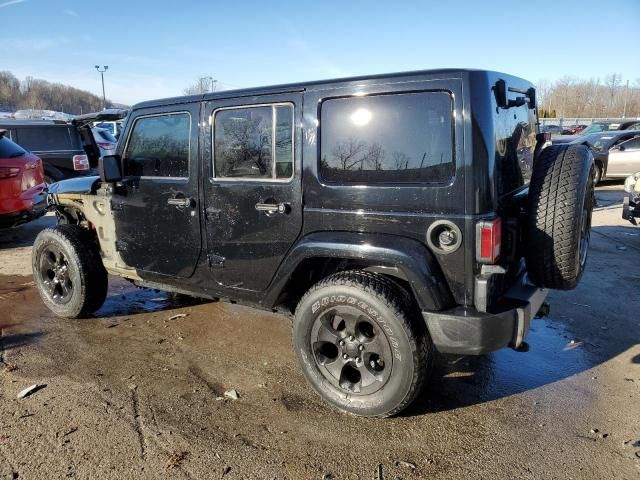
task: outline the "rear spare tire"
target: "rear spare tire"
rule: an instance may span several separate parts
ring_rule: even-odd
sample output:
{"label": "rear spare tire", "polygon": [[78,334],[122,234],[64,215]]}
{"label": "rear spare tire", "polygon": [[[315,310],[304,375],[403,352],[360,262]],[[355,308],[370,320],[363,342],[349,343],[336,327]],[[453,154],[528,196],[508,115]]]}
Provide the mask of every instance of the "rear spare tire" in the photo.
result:
{"label": "rear spare tire", "polygon": [[576,287],[585,269],[590,238],[591,218],[594,201],[594,181],[595,171],[593,157],[589,149],[582,145],[553,145],[544,149],[536,159],[529,188],[528,213],[525,230],[527,247],[525,253],[525,258],[530,280],[539,287],[568,290]]}
{"label": "rear spare tire", "polygon": [[59,225],[53,228],[46,228],[39,233],[34,243],[32,257],[33,277],[43,302],[57,316],[69,318],[87,317],[101,307],[106,297],[108,285],[108,275],[102,263],[98,247],[92,233],[77,225]]}

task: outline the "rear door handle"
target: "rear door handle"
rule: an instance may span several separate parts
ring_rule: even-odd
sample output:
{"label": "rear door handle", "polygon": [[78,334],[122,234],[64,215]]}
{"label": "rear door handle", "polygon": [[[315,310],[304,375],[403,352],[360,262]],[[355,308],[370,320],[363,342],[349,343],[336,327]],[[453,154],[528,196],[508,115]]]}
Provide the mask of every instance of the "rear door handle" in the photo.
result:
{"label": "rear door handle", "polygon": [[167,204],[179,207],[188,207],[192,206],[194,202],[193,199],[189,198],[170,198],[167,200]]}
{"label": "rear door handle", "polygon": [[254,208],[259,211],[264,212],[268,215],[277,214],[275,213],[281,214],[285,214],[289,213],[290,209],[289,204],[285,203],[257,203]]}

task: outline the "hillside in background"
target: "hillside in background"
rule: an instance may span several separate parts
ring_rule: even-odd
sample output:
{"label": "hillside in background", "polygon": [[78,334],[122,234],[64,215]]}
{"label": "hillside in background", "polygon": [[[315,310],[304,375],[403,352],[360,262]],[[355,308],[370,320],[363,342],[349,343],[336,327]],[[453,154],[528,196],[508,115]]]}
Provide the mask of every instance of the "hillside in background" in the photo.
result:
{"label": "hillside in background", "polygon": [[[30,77],[20,80],[10,72],[0,70],[0,111],[11,112],[24,109],[53,110],[73,114],[79,114],[101,110],[103,106],[102,98],[89,92],[69,86]],[[107,101],[107,109],[111,106],[113,102]]]}

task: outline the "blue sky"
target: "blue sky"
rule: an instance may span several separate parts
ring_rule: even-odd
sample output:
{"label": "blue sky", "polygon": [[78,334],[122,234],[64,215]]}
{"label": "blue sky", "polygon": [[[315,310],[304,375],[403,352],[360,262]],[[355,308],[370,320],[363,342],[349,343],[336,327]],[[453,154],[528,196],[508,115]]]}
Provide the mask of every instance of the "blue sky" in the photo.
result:
{"label": "blue sky", "polygon": [[314,0],[242,2],[135,0],[124,1],[20,0],[0,0],[0,70],[9,70],[23,79],[26,75],[69,84],[101,95],[99,75],[93,68],[94,64],[109,65],[105,78],[108,99],[129,104],[148,99],[178,95],[201,75],[217,78],[223,88],[244,87],[367,74],[432,68],[457,67],[497,69],[533,80],[554,80],[565,75],[601,78],[616,71],[633,84],[640,81],[640,0],[524,1],[349,1]]}

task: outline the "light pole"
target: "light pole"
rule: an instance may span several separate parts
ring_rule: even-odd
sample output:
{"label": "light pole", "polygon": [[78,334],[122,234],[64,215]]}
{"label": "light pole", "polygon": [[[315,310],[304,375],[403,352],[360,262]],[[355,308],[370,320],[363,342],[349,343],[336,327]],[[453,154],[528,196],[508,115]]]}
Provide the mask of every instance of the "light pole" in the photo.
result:
{"label": "light pole", "polygon": [[209,92],[215,92],[216,90],[218,80],[217,80],[210,76],[209,76],[201,78],[204,80],[208,80],[207,81],[206,87]]}
{"label": "light pole", "polygon": [[104,65],[102,71],[99,66],[100,65],[95,65],[95,69],[101,74],[102,85],[103,95],[103,110],[107,109],[106,108],[106,99],[104,83],[104,73],[107,69],[108,71],[108,66]]}

